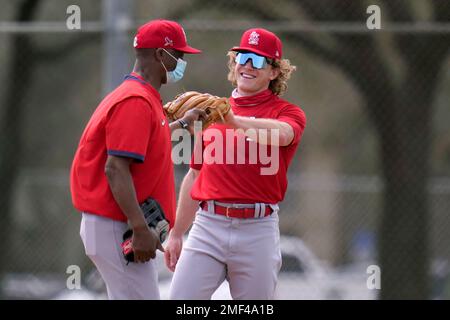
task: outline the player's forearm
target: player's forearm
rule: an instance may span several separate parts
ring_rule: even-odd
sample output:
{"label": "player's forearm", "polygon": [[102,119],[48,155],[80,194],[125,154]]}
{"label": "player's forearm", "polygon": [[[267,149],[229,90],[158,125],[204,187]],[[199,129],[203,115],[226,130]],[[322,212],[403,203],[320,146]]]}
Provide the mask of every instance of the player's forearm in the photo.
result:
{"label": "player's forearm", "polygon": [[253,119],[248,117],[236,116],[235,114],[233,121],[230,125],[236,129],[242,129],[250,139],[255,140],[259,143],[269,145],[286,146],[290,144],[295,136],[292,128],[288,123],[272,119]]}
{"label": "player's forearm", "polygon": [[129,221],[131,227],[135,230],[141,229],[146,227],[146,223],[138,203],[134,186],[131,174],[129,170],[129,166],[126,162],[108,161],[105,167],[105,173],[107,177],[110,188],[115,200]]}
{"label": "player's forearm", "polygon": [[196,212],[198,208],[198,201],[192,199],[190,195],[191,190],[197,175],[196,170],[195,172],[192,168],[184,178],[180,188],[179,201],[176,214],[176,221],[174,226],[171,232],[174,236],[182,237],[186,232],[192,224]]}

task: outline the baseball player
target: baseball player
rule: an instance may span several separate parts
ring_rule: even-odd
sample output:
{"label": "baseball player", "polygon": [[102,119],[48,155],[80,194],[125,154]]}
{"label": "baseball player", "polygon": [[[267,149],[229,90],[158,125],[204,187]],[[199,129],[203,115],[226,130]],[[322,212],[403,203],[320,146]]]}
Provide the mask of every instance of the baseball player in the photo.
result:
{"label": "baseball player", "polygon": [[[286,59],[282,59],[282,43],[276,35],[264,29],[257,28],[245,31],[238,47],[233,47],[229,53],[229,79],[235,88],[230,97],[231,110],[226,117],[226,122],[212,125],[202,133],[205,138],[213,129],[222,133],[224,138],[214,142],[225,150],[222,161],[199,163],[193,160],[181,186],[176,223],[170,233],[165,250],[165,263],[174,273],[170,293],[170,299],[210,299],[213,293],[226,278],[229,282],[231,294],[234,299],[273,299],[279,270],[281,266],[281,255],[279,245],[279,232],[278,203],[283,200],[287,186],[287,170],[300,142],[306,123],[305,113],[297,106],[279,97],[287,90],[287,81],[295,68]],[[265,164],[258,154],[256,163],[251,161],[256,142],[258,149],[264,145],[274,147],[274,155],[279,156],[279,167],[271,174],[262,174]],[[225,138],[229,129],[236,133],[235,139],[239,139],[239,134],[248,134],[244,150],[239,150],[237,141]],[[245,163],[231,163],[225,161],[230,152],[245,154]],[[182,251],[182,236],[194,222]],[[205,139],[202,144],[206,161],[206,150],[212,142]],[[271,139],[274,132],[278,133],[278,139]]]}
{"label": "baseball player", "polygon": [[[159,299],[159,291],[157,285],[157,276],[153,259],[157,249],[163,249],[154,229],[148,227],[139,205],[150,196],[159,203],[171,225],[174,223],[175,197],[173,165],[171,159],[171,130],[191,123],[203,115],[201,111],[195,110],[186,114],[182,121],[169,124],[163,111],[159,90],[162,84],[178,81],[182,78],[187,63],[182,59],[184,53],[196,54],[201,52],[187,45],[185,33],[181,26],[176,22],[164,20],[155,20],[147,23],[139,28],[134,39],[136,61],[133,72],[124,79],[123,83],[103,99],[93,114],[84,131],[74,158],[71,170],[71,193],[74,206],[82,213],[80,233],[87,255],[95,265],[106,284],[109,299]],[[127,264],[121,250],[122,236],[129,227],[133,231],[132,248],[134,252],[134,263]]]}

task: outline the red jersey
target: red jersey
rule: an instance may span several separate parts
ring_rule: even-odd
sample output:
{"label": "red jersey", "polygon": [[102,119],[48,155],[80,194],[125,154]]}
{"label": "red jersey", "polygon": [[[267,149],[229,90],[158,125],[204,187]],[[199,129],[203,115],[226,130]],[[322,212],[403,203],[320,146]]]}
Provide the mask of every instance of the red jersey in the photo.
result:
{"label": "red jersey", "polygon": [[[280,147],[262,146],[267,148],[267,154],[269,158],[278,157],[278,166],[272,174],[262,174],[262,169],[270,167],[267,160],[261,157],[260,151],[261,145],[244,138],[245,148],[240,147],[243,152],[238,150],[239,134],[232,139],[226,138],[229,127],[223,124],[216,124],[211,126],[203,132],[203,157],[201,163],[195,158],[195,152],[191,160],[191,168],[201,171],[191,190],[191,197],[196,200],[213,200],[238,203],[265,203],[274,204],[283,201],[287,187],[287,170],[300,142],[306,123],[305,113],[298,107],[274,95],[269,89],[251,97],[229,98],[234,115],[259,118],[272,119],[288,123],[294,130],[294,138],[289,146]],[[222,145],[224,152],[222,161],[208,162],[207,148],[212,142],[217,146]],[[211,136],[210,130],[220,131],[223,138],[218,142],[206,136]],[[238,153],[244,154],[245,161],[238,161]],[[217,157],[216,150],[209,150],[208,154]],[[229,162],[234,157],[233,163]]]}
{"label": "red jersey", "polygon": [[175,190],[173,166],[171,158],[171,148],[170,127],[163,110],[160,95],[153,87],[137,74],[133,73],[125,79],[123,83],[103,99],[92,116],[83,133],[72,164],[71,173],[71,191],[73,204],[78,210],[106,217],[114,220],[127,221],[127,217],[123,213],[113,196],[105,172],[105,166],[108,155],[124,157],[135,159],[130,167],[138,202],[141,203],[150,196],[156,199],[162,207],[167,218],[173,227],[175,216]]}

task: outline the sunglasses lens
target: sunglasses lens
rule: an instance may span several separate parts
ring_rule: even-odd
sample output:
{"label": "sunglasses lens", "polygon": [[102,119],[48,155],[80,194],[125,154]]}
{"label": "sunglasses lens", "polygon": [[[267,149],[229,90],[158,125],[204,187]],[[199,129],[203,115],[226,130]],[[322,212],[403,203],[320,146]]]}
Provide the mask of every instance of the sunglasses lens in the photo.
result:
{"label": "sunglasses lens", "polygon": [[253,68],[257,69],[261,69],[265,67],[267,63],[265,57],[257,55],[253,53],[238,53],[236,57],[235,62],[244,65],[245,65],[250,58]]}

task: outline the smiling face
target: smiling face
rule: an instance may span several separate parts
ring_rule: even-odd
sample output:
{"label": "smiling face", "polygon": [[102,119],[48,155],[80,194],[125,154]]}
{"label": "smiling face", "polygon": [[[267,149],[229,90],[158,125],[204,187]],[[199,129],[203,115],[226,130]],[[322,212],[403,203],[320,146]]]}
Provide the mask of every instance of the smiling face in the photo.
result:
{"label": "smiling face", "polygon": [[274,68],[272,65],[268,64],[262,69],[257,69],[252,66],[252,63],[249,59],[244,65],[238,64],[240,63],[235,63],[234,70],[234,75],[236,80],[238,93],[244,96],[254,95],[263,91],[269,88],[270,81],[276,79],[281,71],[277,68]]}

